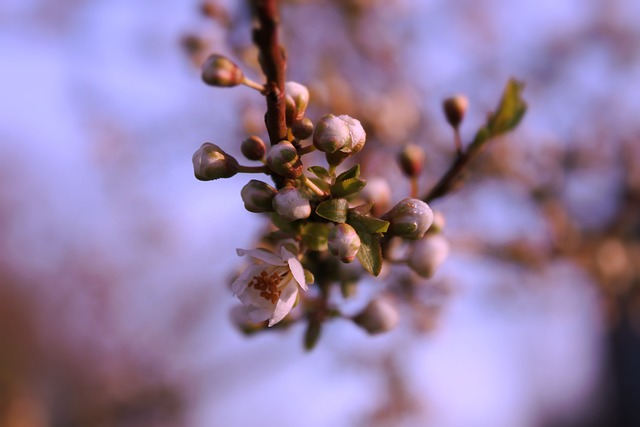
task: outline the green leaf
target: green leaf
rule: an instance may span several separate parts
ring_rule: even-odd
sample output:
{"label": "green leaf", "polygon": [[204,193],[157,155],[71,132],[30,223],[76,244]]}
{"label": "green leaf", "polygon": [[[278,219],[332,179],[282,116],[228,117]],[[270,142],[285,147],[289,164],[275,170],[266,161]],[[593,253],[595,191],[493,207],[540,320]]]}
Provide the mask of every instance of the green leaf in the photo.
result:
{"label": "green leaf", "polygon": [[336,197],[346,197],[357,193],[361,190],[366,186],[366,181],[358,178],[350,178],[342,181],[338,181],[332,186],[330,190],[332,195]]}
{"label": "green leaf", "polygon": [[317,251],[323,251],[328,249],[328,236],[331,226],[327,223],[319,223],[307,223],[302,230],[302,241],[309,249]]}
{"label": "green leaf", "polygon": [[364,268],[374,276],[378,276],[382,267],[382,253],[378,235],[370,234],[357,229],[356,230],[361,240],[361,245],[356,256]]}
{"label": "green leaf", "polygon": [[319,178],[314,177],[310,177],[309,180],[311,181],[323,191],[323,192],[328,193],[330,192],[330,184],[323,180]]}
{"label": "green leaf", "polygon": [[496,110],[489,118],[486,125],[491,136],[495,136],[509,131],[516,127],[526,112],[527,106],[526,102],[522,98],[521,93],[524,88],[524,84],[512,78],[507,83],[498,106]]}
{"label": "green leaf", "polygon": [[355,178],[359,178],[360,174],[360,166],[361,165],[357,164],[348,170],[340,174],[336,179],[336,183],[343,181],[348,180]]}
{"label": "green leaf", "polygon": [[361,240],[361,246],[356,256],[365,269],[375,276],[379,275],[382,267],[382,253],[380,243],[380,233],[386,232],[389,226],[389,222],[375,218],[361,215],[353,210],[349,210],[347,222],[355,229]]}
{"label": "green leaf", "polygon": [[316,209],[316,213],[321,217],[334,222],[339,223],[343,223],[346,221],[347,217],[348,204],[347,200],[340,198],[336,199],[331,199],[326,201],[319,204]]}
{"label": "green leaf", "polygon": [[374,234],[379,233],[386,233],[390,224],[388,221],[383,220],[376,218],[363,215],[359,213],[354,209],[349,209],[348,214],[347,223],[356,229],[356,231],[360,230],[364,233]]}
{"label": "green leaf", "polygon": [[313,173],[320,179],[326,182],[331,182],[331,176],[329,172],[324,167],[318,166],[313,166],[308,168],[309,171]]}
{"label": "green leaf", "polygon": [[361,215],[365,215],[369,213],[371,210],[374,204],[373,202],[368,202],[357,206],[350,209],[351,212],[354,212]]}

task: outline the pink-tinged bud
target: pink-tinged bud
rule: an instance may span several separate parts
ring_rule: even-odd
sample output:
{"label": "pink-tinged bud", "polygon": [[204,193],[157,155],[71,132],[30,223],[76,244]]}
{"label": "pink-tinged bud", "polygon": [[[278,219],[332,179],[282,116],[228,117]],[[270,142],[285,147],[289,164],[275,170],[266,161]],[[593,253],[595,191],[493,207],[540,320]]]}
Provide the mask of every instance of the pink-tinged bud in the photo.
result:
{"label": "pink-tinged bud", "polygon": [[217,54],[211,54],[205,61],[202,67],[202,80],[209,85],[219,87],[234,87],[244,82],[244,75],[241,69],[233,62],[224,56]]}
{"label": "pink-tinged bud", "polygon": [[253,160],[255,161],[263,159],[266,154],[267,148],[265,142],[259,137],[254,135],[247,138],[242,142],[241,147],[241,151],[244,156],[249,160]]}
{"label": "pink-tinged bud", "polygon": [[418,177],[422,171],[424,162],[425,155],[422,148],[413,144],[408,144],[399,154],[398,159],[403,173],[409,177]]}
{"label": "pink-tinged bud", "polygon": [[372,213],[376,216],[379,216],[383,213],[389,210],[391,202],[391,189],[388,182],[385,178],[375,177],[367,180],[367,185],[363,188],[359,194],[360,197],[367,202],[373,203]]}
{"label": "pink-tinged bud", "polygon": [[297,189],[293,187],[285,187],[280,189],[273,199],[272,206],[277,213],[288,221],[293,221],[301,219],[305,219],[309,217],[311,213],[311,207],[308,199]]}
{"label": "pink-tinged bud", "polygon": [[287,107],[292,106],[293,108],[292,117],[295,121],[303,118],[309,102],[309,91],[304,85],[290,81],[285,83],[285,90],[287,101]]}
{"label": "pink-tinged bud", "polygon": [[238,163],[235,158],[229,155],[216,145],[211,143],[206,142],[195,152],[192,158],[194,169],[194,174],[197,179],[203,181],[215,180],[221,178],[228,178],[237,174],[239,167]]}
{"label": "pink-tinged bud", "polygon": [[464,118],[466,111],[468,107],[468,100],[465,96],[461,95],[457,95],[446,99],[443,103],[443,109],[447,120],[450,125],[454,128],[458,128],[458,127]]}
{"label": "pink-tinged bud", "polygon": [[424,238],[419,240],[412,245],[408,260],[408,264],[411,269],[422,277],[428,278],[432,277],[437,268],[446,260],[449,252],[449,244],[446,238],[441,234],[427,234]]}
{"label": "pink-tinged bud", "polygon": [[241,189],[241,197],[244,203],[245,209],[253,213],[269,212],[273,211],[272,203],[274,198],[277,193],[276,189],[265,183],[257,180],[251,180]]}
{"label": "pink-tinged bud", "polygon": [[345,223],[341,223],[331,229],[328,235],[328,248],[331,254],[335,256],[345,263],[349,263],[354,260],[361,244],[360,238],[353,227]]}
{"label": "pink-tinged bud", "polygon": [[389,331],[395,328],[399,322],[399,313],[397,307],[388,297],[382,296],[378,296],[376,299],[372,300],[362,312],[353,318],[354,322],[372,335]]}
{"label": "pink-tinged bud", "polygon": [[299,140],[304,140],[308,138],[313,134],[314,128],[313,122],[308,118],[303,118],[303,119],[296,121],[292,124],[291,130],[294,137]]}
{"label": "pink-tinged bud", "polygon": [[295,179],[301,175],[303,167],[296,149],[290,142],[284,140],[271,147],[267,155],[267,165],[273,172],[286,178]]}
{"label": "pink-tinged bud", "polygon": [[331,114],[329,114],[322,117],[317,123],[314,131],[313,142],[314,146],[320,151],[328,153],[332,153],[341,148],[351,141],[351,135],[348,124],[343,120]]}
{"label": "pink-tinged bud", "polygon": [[433,222],[433,213],[430,207],[424,202],[420,200],[411,198],[405,198],[398,203],[386,214],[381,218],[391,222],[388,231],[391,235],[413,240],[421,239],[432,224]]}

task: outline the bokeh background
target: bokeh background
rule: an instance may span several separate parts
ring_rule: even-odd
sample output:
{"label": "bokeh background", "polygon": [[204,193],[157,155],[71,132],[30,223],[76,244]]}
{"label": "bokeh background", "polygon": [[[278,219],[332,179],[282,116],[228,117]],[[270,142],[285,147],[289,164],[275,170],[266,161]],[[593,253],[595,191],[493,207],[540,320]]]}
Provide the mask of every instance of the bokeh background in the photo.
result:
{"label": "bokeh background", "polygon": [[[0,8],[0,425],[5,427],[182,426],[292,426],[586,427],[640,425],[640,241],[640,26],[640,3],[633,0],[556,1],[446,0],[282,1],[283,40],[289,50],[289,78],[305,84],[312,90],[311,119],[329,112],[360,118],[370,138],[361,157],[367,178],[384,177],[392,183],[394,201],[406,197],[408,185],[391,159],[408,141],[424,146],[428,160],[421,186],[425,192],[448,166],[453,156],[452,135],[439,108],[443,97],[464,92],[471,104],[461,132],[468,142],[496,102],[509,76],[526,81],[527,116],[515,132],[493,143],[467,172],[467,185],[433,206],[445,215],[452,254],[436,275],[401,303],[402,322],[394,332],[372,338],[346,320],[330,322],[314,352],[302,350],[303,325],[245,338],[233,324],[228,312],[236,303],[228,290],[229,277],[241,266],[233,248],[251,247],[264,221],[243,210],[239,194],[244,176],[207,184],[194,180],[190,157],[203,141],[212,141],[235,155],[248,132],[262,134],[263,99],[249,88],[215,89],[202,85],[197,67],[209,52],[222,52],[242,64],[250,78],[261,80],[250,38],[251,17],[244,2],[172,2],[109,0],[4,0]],[[410,273],[398,269],[390,279],[362,285],[374,291]]]}

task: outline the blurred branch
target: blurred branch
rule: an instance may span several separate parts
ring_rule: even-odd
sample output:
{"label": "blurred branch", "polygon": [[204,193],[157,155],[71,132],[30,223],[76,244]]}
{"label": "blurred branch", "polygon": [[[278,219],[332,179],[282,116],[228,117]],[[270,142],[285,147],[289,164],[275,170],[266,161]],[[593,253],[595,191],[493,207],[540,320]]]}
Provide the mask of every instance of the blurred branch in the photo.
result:
{"label": "blurred branch", "polygon": [[481,150],[485,146],[495,137],[511,131],[517,127],[527,110],[527,104],[522,98],[521,93],[524,88],[524,84],[512,78],[508,80],[496,110],[488,115],[486,123],[477,131],[473,141],[466,150],[457,149],[458,154],[456,159],[434,187],[422,200],[428,203],[435,199],[443,196],[453,189],[459,177],[471,159],[477,155]]}

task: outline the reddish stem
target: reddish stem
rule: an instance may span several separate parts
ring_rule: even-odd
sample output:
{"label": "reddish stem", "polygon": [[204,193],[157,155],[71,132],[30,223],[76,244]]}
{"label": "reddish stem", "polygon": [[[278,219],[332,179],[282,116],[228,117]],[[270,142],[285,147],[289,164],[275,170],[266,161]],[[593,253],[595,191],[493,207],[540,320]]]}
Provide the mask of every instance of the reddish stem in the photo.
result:
{"label": "reddish stem", "polygon": [[267,103],[267,111],[265,117],[265,122],[269,136],[271,145],[276,144],[287,137],[285,93],[284,89],[286,66],[286,60],[279,39],[278,29],[279,25],[279,18],[276,0],[250,0],[257,23],[253,36],[253,40],[260,52],[260,63],[267,80],[264,92]]}

